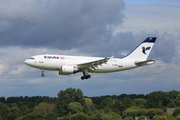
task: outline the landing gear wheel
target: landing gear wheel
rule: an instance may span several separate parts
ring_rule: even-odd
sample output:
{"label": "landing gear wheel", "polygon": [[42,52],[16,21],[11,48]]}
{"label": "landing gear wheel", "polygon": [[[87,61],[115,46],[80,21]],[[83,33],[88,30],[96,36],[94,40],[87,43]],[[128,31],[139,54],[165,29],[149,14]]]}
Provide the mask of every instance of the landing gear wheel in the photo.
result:
{"label": "landing gear wheel", "polygon": [[87,77],[86,75],[87,79],[92,77],[90,76],[92,75],[87,75]]}
{"label": "landing gear wheel", "polygon": [[81,78],[81,80],[84,80],[85,79],[83,75]]}
{"label": "landing gear wheel", "polygon": [[43,70],[41,76],[44,77],[45,75]]}
{"label": "landing gear wheel", "polygon": [[81,77],[81,80],[87,79],[91,78],[91,75],[85,75]]}
{"label": "landing gear wheel", "polygon": [[84,72],[83,73],[83,77],[82,75],[81,80],[87,79],[91,78],[91,75],[88,74],[88,70],[86,68]]}
{"label": "landing gear wheel", "polygon": [[46,76],[44,75],[46,74],[41,74],[42,77]]}

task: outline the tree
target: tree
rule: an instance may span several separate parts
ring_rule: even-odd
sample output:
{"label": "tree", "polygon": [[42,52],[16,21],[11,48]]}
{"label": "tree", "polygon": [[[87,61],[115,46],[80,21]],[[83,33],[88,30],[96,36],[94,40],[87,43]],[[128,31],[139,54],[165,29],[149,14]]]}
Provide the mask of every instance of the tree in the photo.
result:
{"label": "tree", "polygon": [[180,115],[180,107],[178,107],[174,110],[173,115],[175,117],[179,115]]}
{"label": "tree", "polygon": [[123,120],[135,120],[131,117],[128,117]]}
{"label": "tree", "polygon": [[109,112],[109,109],[113,109],[113,102],[112,98],[108,97],[107,97],[101,102],[100,106],[102,106],[100,107],[106,110],[106,112]]}
{"label": "tree", "polygon": [[49,113],[45,116],[45,119],[47,120],[57,120],[57,115],[55,113],[51,112]]}
{"label": "tree", "polygon": [[124,107],[122,106],[122,102],[119,100],[115,100],[114,102],[113,111],[120,114],[122,113],[123,110],[124,112]]}
{"label": "tree", "polygon": [[23,106],[22,104],[19,108],[23,116],[24,115],[28,113],[29,106],[28,108],[28,106],[23,104]]}
{"label": "tree", "polygon": [[87,114],[82,113],[79,113],[75,114],[70,117],[71,119],[72,120],[89,120],[89,116],[85,115]]}
{"label": "tree", "polygon": [[180,116],[178,116],[177,115],[176,120],[180,120]]}
{"label": "tree", "polygon": [[150,119],[154,118],[152,117],[156,115],[161,115],[161,116],[164,114],[163,110],[156,108],[151,108],[153,109],[149,109],[147,110],[148,114],[148,115],[150,118]]}
{"label": "tree", "polygon": [[126,97],[125,97],[122,102],[122,104],[125,109],[130,107],[131,105],[132,107],[132,102],[130,98]]}
{"label": "tree", "polygon": [[83,93],[81,90],[82,89],[70,88],[69,88],[65,90],[61,90],[58,94],[58,98],[59,100],[57,104],[57,109],[59,116],[63,116],[67,114],[68,113],[67,108],[69,103],[74,102],[79,102],[83,107],[85,103],[84,104]]}
{"label": "tree", "polygon": [[82,112],[83,108],[80,103],[76,102],[72,102],[68,104],[68,110],[71,114],[75,114],[81,112]]}
{"label": "tree", "polygon": [[83,92],[82,93],[81,89],[71,88],[66,89],[65,91],[61,90],[58,94],[58,97],[61,102],[67,102],[65,103],[75,102],[79,102],[79,103],[84,105],[84,101],[83,97],[84,99]]}
{"label": "tree", "polygon": [[30,113],[26,115],[21,119],[24,120],[45,120],[43,115],[39,113]]}
{"label": "tree", "polygon": [[132,101],[134,106],[140,106],[138,107],[144,108],[146,106],[147,100],[143,98],[135,98],[137,99],[133,99],[133,101]]}
{"label": "tree", "polygon": [[175,108],[176,106],[175,102],[172,100],[174,99],[170,99],[170,101],[167,105],[168,108]]}
{"label": "tree", "polygon": [[98,113],[94,114],[90,116],[90,120],[101,120],[101,113]]}
{"label": "tree", "polygon": [[136,117],[143,116],[147,116],[147,112],[146,109],[141,109],[138,107],[133,106],[129,108],[124,111],[123,112],[123,117]]}
{"label": "tree", "polygon": [[1,97],[0,100],[0,102],[5,102],[5,97]]}
{"label": "tree", "polygon": [[167,96],[168,98],[173,100],[174,101],[175,101],[177,96],[179,93],[179,91],[173,90],[168,92],[167,91]]}
{"label": "tree", "polygon": [[137,119],[140,120],[145,120],[145,116],[141,116]]}
{"label": "tree", "polygon": [[54,104],[42,102],[43,103],[41,103],[36,106],[35,107],[33,110],[33,112],[38,113],[40,113],[44,115],[44,116],[48,114],[49,113],[53,112],[55,107],[55,105]]}
{"label": "tree", "polygon": [[21,113],[19,108],[17,107],[19,106],[15,106],[11,107],[9,112],[8,115],[7,115],[3,118],[6,120],[15,120],[16,118],[21,116]]}
{"label": "tree", "polygon": [[101,119],[104,120],[111,120],[111,116],[105,113],[102,113],[101,115]]}
{"label": "tree", "polygon": [[167,106],[168,102],[168,100],[165,92],[159,91],[155,91],[157,92],[153,92],[149,94],[147,101],[147,108],[155,108],[160,107]]}
{"label": "tree", "polygon": [[112,112],[111,113],[107,113],[111,116],[111,120],[122,120],[122,118],[119,114]]}
{"label": "tree", "polygon": [[175,100],[174,100],[177,106],[179,107],[180,105],[180,91],[178,91],[178,93]]}
{"label": "tree", "polygon": [[167,120],[167,119],[163,117],[158,117],[160,116],[156,115],[151,119],[154,120]]}
{"label": "tree", "polygon": [[97,110],[94,105],[91,99],[89,98],[84,98],[85,104],[85,106],[83,108],[83,112],[88,113],[89,112],[96,113]]}
{"label": "tree", "polygon": [[8,115],[10,111],[10,108],[5,105],[4,103],[0,102],[0,118],[3,119],[4,119],[4,117]]}
{"label": "tree", "polygon": [[123,111],[122,115],[124,118],[127,117],[138,117],[138,111],[135,109],[128,109],[124,111]]}
{"label": "tree", "polygon": [[91,116],[90,115],[90,120],[122,120],[122,118],[119,114],[112,112],[108,112],[110,113],[98,113]]}
{"label": "tree", "polygon": [[164,115],[166,119],[167,120],[176,120],[174,116],[169,114],[166,112],[165,111]]}

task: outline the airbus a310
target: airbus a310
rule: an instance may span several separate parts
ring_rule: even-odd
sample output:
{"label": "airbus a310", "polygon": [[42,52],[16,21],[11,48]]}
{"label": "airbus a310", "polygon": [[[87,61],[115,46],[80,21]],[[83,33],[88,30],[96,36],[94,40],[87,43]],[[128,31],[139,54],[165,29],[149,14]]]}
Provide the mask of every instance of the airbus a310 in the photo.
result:
{"label": "airbus a310", "polygon": [[57,71],[59,72],[59,75],[69,75],[74,74],[80,72],[84,73],[81,77],[82,80],[91,78],[91,75],[88,73],[106,73],[122,71],[131,69],[143,66],[152,64],[155,60],[156,59],[147,60],[148,57],[151,51],[156,40],[156,37],[148,37],[134,50],[128,55],[122,58],[104,57],[106,58],[100,57],[91,57],[79,56],[59,55],[49,54],[39,55],[35,55],[24,61],[25,63],[26,64],[30,66],[41,70],[42,72],[41,76],[44,77],[44,70],[48,70]]}

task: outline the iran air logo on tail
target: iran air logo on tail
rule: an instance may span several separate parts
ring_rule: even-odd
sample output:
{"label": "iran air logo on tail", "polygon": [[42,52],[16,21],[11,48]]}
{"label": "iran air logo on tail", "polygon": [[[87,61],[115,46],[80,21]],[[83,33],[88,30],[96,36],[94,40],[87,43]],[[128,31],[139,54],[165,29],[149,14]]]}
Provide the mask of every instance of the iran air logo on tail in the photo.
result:
{"label": "iran air logo on tail", "polygon": [[143,47],[142,47],[142,51],[145,55],[146,53],[146,51],[151,49],[151,47],[145,47],[147,48]]}

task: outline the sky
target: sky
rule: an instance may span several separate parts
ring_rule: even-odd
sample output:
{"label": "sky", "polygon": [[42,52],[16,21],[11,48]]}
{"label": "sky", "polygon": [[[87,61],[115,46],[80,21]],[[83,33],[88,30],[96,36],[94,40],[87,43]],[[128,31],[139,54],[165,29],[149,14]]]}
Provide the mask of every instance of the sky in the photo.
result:
{"label": "sky", "polygon": [[[81,89],[85,96],[94,97],[92,96],[131,94],[148,94],[155,91],[162,91],[167,92],[173,90],[179,91],[180,79],[180,27],[180,18],[179,14],[180,8],[180,4],[179,0],[104,0],[31,0],[0,0],[0,96],[45,96],[56,97],[58,92],[71,87]],[[24,64],[25,60],[34,55],[47,54],[76,55],[105,57],[109,57],[113,56],[119,58],[129,53],[148,37],[158,37],[148,59],[157,59],[157,61],[152,65],[126,71],[104,74],[91,74],[91,79],[81,81],[82,72],[68,76],[59,76],[57,71],[45,71],[45,77],[40,76],[41,72],[40,70],[32,68]]]}

